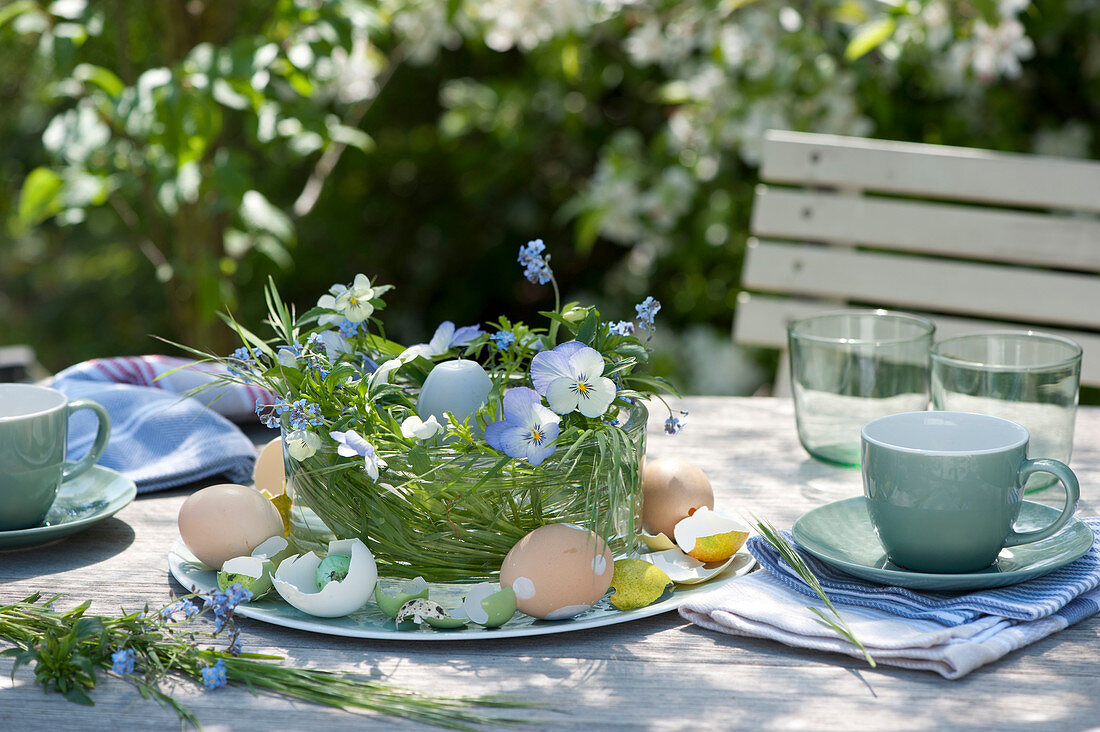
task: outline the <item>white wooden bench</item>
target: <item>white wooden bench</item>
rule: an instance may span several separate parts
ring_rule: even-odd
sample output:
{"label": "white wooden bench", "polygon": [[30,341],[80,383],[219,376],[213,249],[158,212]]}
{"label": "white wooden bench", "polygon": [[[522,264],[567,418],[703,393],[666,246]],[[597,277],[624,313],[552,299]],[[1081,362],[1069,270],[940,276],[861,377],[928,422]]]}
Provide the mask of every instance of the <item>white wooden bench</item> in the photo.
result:
{"label": "white wooden bench", "polygon": [[[786,349],[786,323],[795,318],[844,307],[884,307],[927,315],[937,324],[937,339],[990,328],[1027,328],[1069,337],[1083,346],[1082,385],[1100,384],[1100,163],[961,148],[771,130],[766,136],[760,185],[757,191],[734,328],[736,343]],[[786,358],[781,358],[776,391],[787,389]]]}

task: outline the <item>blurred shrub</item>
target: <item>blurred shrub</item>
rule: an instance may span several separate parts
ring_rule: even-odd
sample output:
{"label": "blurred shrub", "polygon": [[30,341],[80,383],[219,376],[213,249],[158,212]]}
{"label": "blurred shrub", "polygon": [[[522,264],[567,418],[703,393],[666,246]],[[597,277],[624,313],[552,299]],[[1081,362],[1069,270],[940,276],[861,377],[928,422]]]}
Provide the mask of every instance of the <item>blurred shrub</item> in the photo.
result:
{"label": "blurred shrub", "polygon": [[[610,317],[626,317],[648,293],[664,302],[659,321],[673,332],[692,332],[661,360],[671,369],[708,360],[676,358],[677,349],[722,349],[734,305],[762,134],[775,127],[1076,156],[1094,155],[1100,103],[1100,6],[1086,0],[990,0],[884,3],[873,0],[679,0],[398,0],[322,2],[316,0],[108,2],[15,0],[0,8],[0,340],[31,342],[52,369],[95,355],[158,350],[148,333],[222,350],[229,344],[214,320],[218,308],[232,308],[249,325],[261,316],[260,283],[271,274],[299,307],[308,307],[329,285],[363,271],[399,286],[386,317],[392,336],[407,342],[423,340],[442,318],[468,323],[504,313],[528,320],[547,303],[544,292],[522,280],[514,256],[519,243],[545,238],[567,295],[597,299]],[[722,388],[712,379],[694,382],[710,392]]]}

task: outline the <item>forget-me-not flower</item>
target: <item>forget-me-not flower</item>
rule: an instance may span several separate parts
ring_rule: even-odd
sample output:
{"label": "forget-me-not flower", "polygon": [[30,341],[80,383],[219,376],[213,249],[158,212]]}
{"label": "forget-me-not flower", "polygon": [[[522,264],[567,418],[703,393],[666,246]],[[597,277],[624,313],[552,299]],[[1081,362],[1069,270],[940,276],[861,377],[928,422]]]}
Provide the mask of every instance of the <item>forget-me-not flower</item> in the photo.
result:
{"label": "forget-me-not flower", "polygon": [[308,402],[305,398],[295,401],[291,406],[291,411],[289,419],[291,427],[297,430],[302,430],[309,426],[317,426],[323,423],[320,405]]}
{"label": "forget-me-not flower", "polygon": [[[685,425],[685,421],[671,414],[664,423],[664,431],[670,435],[675,435],[682,431]],[[680,414],[684,417],[688,416],[688,411],[681,411]]]}
{"label": "forget-me-not flower", "polygon": [[654,324],[654,318],[661,308],[661,303],[651,296],[648,296],[643,302],[635,306],[637,314],[637,320],[647,327],[652,327]]}
{"label": "forget-me-not flower", "polygon": [[205,667],[201,669],[201,673],[204,686],[209,690],[214,690],[227,686],[227,679],[224,659],[219,659],[216,663]]}
{"label": "forget-me-not flower", "polygon": [[515,334],[509,331],[500,331],[490,336],[490,340],[492,340],[496,346],[498,350],[508,350],[516,340]]}
{"label": "forget-me-not flower", "polygon": [[111,657],[112,661],[112,670],[121,675],[127,675],[133,673],[135,666],[135,654],[133,650],[129,649],[122,649],[112,653]]}
{"label": "forget-me-not flower", "polygon": [[635,328],[633,322],[629,321],[618,321],[617,323],[608,323],[608,331],[610,335],[621,336],[629,336],[634,334]]}
{"label": "forget-me-not flower", "polygon": [[485,439],[489,445],[511,457],[521,459],[526,458],[531,465],[539,465],[555,451],[554,441],[558,438],[560,417],[544,406],[538,393],[527,387],[514,387],[505,392],[503,399],[503,420],[491,423],[485,428]]}
{"label": "forget-me-not flower", "polygon": [[339,455],[347,457],[359,456],[364,458],[364,468],[373,482],[378,480],[380,470],[388,467],[386,462],[377,454],[373,445],[354,430],[349,430],[345,432],[335,431],[330,432],[330,437],[338,443],[337,451]]}
{"label": "forget-me-not flower", "polygon": [[577,341],[568,341],[551,350],[536,354],[531,363],[531,376],[536,392],[545,396],[551,409],[559,414],[567,414],[576,410],[587,417],[599,417],[607,411],[616,394],[616,387],[612,380],[602,375],[605,365],[603,357],[598,351]]}
{"label": "forget-me-not flower", "polygon": [[528,281],[542,285],[546,284],[552,279],[552,272],[549,266],[549,255],[542,256],[542,252],[546,249],[542,239],[537,239],[528,242],[525,246],[521,246],[517,262],[525,266],[524,275]]}

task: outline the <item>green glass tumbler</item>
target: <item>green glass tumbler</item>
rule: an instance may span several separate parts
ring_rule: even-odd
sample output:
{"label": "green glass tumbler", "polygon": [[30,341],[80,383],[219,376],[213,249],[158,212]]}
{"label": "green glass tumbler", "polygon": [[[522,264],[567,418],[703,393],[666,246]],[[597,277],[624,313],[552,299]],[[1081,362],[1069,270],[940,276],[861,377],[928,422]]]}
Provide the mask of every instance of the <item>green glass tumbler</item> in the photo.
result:
{"label": "green glass tumbler", "polygon": [[[1051,458],[1067,464],[1070,460],[1078,398],[1082,350],[1078,344],[1066,338],[1032,331],[991,331],[964,335],[940,341],[932,348],[932,402],[935,410],[963,411],[997,416],[1021,424],[1031,434],[1028,458]],[[1038,474],[1029,478],[1024,491],[1031,492],[1051,486],[1056,482],[1050,475]]]}
{"label": "green glass tumbler", "polygon": [[830,463],[851,467],[860,466],[861,429],[869,420],[895,413],[925,410],[929,400],[929,355],[935,327],[931,321],[914,315],[883,310],[827,312],[791,322],[788,327],[791,384],[799,439],[811,456]]}

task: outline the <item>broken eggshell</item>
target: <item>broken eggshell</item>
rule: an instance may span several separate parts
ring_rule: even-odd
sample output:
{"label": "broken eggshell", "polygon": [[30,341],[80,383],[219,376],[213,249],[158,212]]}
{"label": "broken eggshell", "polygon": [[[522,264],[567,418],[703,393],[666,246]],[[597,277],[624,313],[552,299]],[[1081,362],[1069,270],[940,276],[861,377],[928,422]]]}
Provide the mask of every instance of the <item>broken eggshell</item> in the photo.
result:
{"label": "broken eggshell", "polygon": [[[508,587],[502,588],[494,583],[484,582],[471,587],[463,601],[462,613],[474,623],[489,628],[499,627],[510,620],[516,612],[517,606],[516,596],[513,590]],[[453,614],[459,616],[457,611]]]}
{"label": "broken eggshell", "polygon": [[380,582],[376,587],[374,594],[375,601],[381,611],[391,619],[396,619],[401,608],[412,599],[428,599],[429,587],[423,577],[417,577],[403,583],[390,591],[385,590]]}
{"label": "broken eggshell", "polygon": [[687,585],[705,582],[720,573],[732,563],[734,555],[722,562],[707,564],[696,559],[686,554],[678,548],[674,548],[647,554],[644,559],[659,568],[675,583]]}
{"label": "broken eggshell", "polygon": [[253,550],[251,555],[232,558],[223,563],[222,568],[217,575],[217,583],[220,590],[224,592],[231,584],[238,583],[245,589],[252,592],[252,600],[260,599],[273,588],[273,575],[279,564],[293,552],[284,536],[275,535],[264,541]]}
{"label": "broken eggshell", "polygon": [[657,601],[673,583],[669,576],[657,566],[645,560],[637,558],[623,558],[615,561],[613,578],[610,585],[613,591],[608,601],[619,610],[630,610],[647,606]]}
{"label": "broken eggshell", "polygon": [[395,619],[398,624],[408,620],[412,620],[417,623],[425,623],[436,629],[455,629],[463,627],[468,623],[468,619],[457,613],[450,613],[438,603],[426,598],[417,598],[408,601],[400,608]]}
{"label": "broken eggshell", "polygon": [[223,563],[222,568],[217,575],[217,586],[223,593],[233,584],[238,583],[244,589],[252,593],[250,600],[260,599],[272,589],[273,585],[272,576],[276,568],[275,564],[269,559],[252,556],[243,556],[230,559]]}
{"label": "broken eggshell", "polygon": [[640,533],[641,538],[648,548],[653,551],[661,551],[676,548],[676,544],[663,533],[652,535],[642,530]]}
{"label": "broken eggshell", "polygon": [[677,546],[687,554],[702,562],[715,562],[724,561],[735,554],[747,540],[750,530],[739,521],[702,507],[686,518],[677,523],[674,530],[674,536]]}
{"label": "broken eggshell", "polygon": [[358,539],[332,540],[328,546],[328,554],[346,554],[351,556],[347,576],[341,581],[330,582],[322,590],[317,590],[316,572],[323,559],[312,552],[293,556],[281,562],[274,576],[274,586],[281,597],[294,607],[308,614],[320,617],[339,617],[349,614],[362,607],[372,595],[377,579],[377,567],[374,557],[364,543]]}

